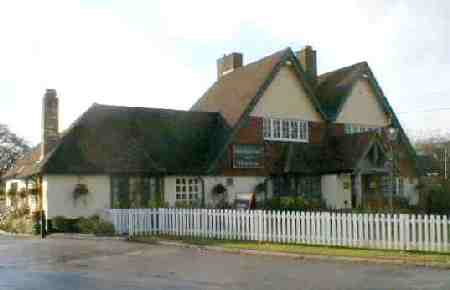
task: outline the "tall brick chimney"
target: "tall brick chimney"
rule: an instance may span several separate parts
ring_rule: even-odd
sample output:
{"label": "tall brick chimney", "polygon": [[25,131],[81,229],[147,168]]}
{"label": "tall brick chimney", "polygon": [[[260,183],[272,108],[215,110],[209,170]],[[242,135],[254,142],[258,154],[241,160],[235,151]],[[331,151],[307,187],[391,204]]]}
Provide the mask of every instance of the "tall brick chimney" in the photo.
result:
{"label": "tall brick chimney", "polygon": [[59,108],[57,94],[56,90],[52,89],[47,89],[44,95],[43,101],[42,118],[42,135],[41,158],[42,158],[54,148],[57,143],[59,139],[59,116]]}
{"label": "tall brick chimney", "polygon": [[314,85],[316,84],[317,78],[317,63],[316,52],[317,51],[313,50],[312,46],[307,45],[301,50],[297,53],[297,56],[301,65],[305,72],[310,82]]}
{"label": "tall brick chimney", "polygon": [[225,55],[217,60],[217,74],[219,80],[223,75],[224,75],[231,72],[236,69],[243,66],[243,54],[241,53],[234,52],[228,55]]}

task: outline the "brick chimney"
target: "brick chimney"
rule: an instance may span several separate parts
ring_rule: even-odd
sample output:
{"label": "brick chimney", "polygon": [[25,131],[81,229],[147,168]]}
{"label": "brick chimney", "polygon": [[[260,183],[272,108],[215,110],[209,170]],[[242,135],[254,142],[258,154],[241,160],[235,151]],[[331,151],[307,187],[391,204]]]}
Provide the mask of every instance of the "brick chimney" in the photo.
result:
{"label": "brick chimney", "polygon": [[225,55],[217,60],[217,71],[218,79],[219,79],[224,75],[231,72],[236,69],[243,66],[243,54],[241,53],[234,52],[228,55]]}
{"label": "brick chimney", "polygon": [[302,67],[306,74],[310,82],[314,85],[316,84],[317,78],[317,65],[316,52],[317,51],[313,50],[312,46],[307,45],[301,50],[297,53],[297,56]]}
{"label": "brick chimney", "polygon": [[41,159],[53,149],[57,143],[59,139],[59,132],[58,128],[59,118],[59,108],[57,94],[56,90],[52,89],[47,89],[44,95],[43,101],[42,118],[42,136],[41,155]]}

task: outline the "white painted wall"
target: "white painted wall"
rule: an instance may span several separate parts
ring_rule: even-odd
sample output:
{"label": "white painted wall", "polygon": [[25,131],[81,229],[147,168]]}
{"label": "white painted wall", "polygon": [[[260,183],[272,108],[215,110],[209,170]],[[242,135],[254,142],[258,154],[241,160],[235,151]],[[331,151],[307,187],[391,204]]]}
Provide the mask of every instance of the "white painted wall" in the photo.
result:
{"label": "white painted wall", "polygon": [[409,203],[412,205],[417,205],[419,201],[419,194],[416,188],[418,183],[418,179],[416,178],[404,178],[404,195],[409,199]]}
{"label": "white painted wall", "polygon": [[[326,203],[328,207],[336,209],[349,208],[351,207],[351,180],[349,174],[342,174],[338,175],[334,174],[324,175],[321,178],[322,196]],[[345,205],[345,201],[347,201],[347,206]]]}
{"label": "white painted wall", "polygon": [[291,67],[283,66],[275,78],[265,92],[263,96],[258,103],[251,114],[251,116],[260,117],[286,118],[306,120],[319,122],[323,121],[320,115],[316,110],[310,100],[307,96],[305,91]]}
{"label": "white painted wall", "polygon": [[381,104],[377,100],[376,96],[368,80],[361,79],[355,84],[342,109],[335,123],[341,123],[356,124],[380,127],[389,125],[389,121],[387,115],[383,112]]}
{"label": "white painted wall", "polygon": [[[110,177],[106,175],[80,176],[68,175],[46,175],[43,179],[43,206],[48,218],[52,218],[56,216],[74,217],[78,217],[82,216],[87,217],[95,214],[99,214],[101,210],[110,207]],[[77,183],[82,183],[87,185],[89,193],[86,197],[82,198],[75,202],[73,198],[73,189]]]}
{"label": "white painted wall", "polygon": [[[236,194],[241,193],[250,193],[254,192],[255,186],[260,183],[264,182],[265,177],[238,177],[216,176],[203,176],[202,178],[205,183],[205,205],[214,205],[218,200],[213,198],[212,190],[216,184],[221,183],[227,188],[228,200],[230,203],[234,202]],[[165,201],[169,203],[170,207],[174,205],[176,201],[176,178],[182,178],[185,176],[169,176],[164,178]],[[233,185],[227,185],[227,181],[228,177],[233,179]],[[198,197],[201,198],[201,191]]]}

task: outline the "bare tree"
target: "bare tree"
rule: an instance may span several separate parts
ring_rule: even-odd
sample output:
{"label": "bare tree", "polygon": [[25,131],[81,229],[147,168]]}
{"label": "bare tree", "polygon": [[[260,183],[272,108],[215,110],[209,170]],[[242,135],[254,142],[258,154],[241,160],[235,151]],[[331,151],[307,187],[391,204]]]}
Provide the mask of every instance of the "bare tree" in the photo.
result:
{"label": "bare tree", "polygon": [[27,141],[13,133],[6,125],[0,123],[0,176],[2,175],[13,166],[16,160],[20,158],[31,149]]}
{"label": "bare tree", "polygon": [[447,179],[449,175],[450,169],[450,134],[437,131],[431,131],[427,134],[421,134],[415,138],[415,146],[419,153],[420,153],[432,156],[439,162],[440,172],[441,176]]}

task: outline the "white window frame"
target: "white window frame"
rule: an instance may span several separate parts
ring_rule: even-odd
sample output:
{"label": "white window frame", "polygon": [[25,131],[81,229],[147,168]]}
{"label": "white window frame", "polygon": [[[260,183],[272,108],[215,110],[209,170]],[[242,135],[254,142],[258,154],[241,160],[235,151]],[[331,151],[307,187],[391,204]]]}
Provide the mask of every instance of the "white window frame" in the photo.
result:
{"label": "white window frame", "polygon": [[367,132],[375,131],[376,132],[381,133],[381,132],[383,128],[374,126],[357,124],[349,123],[345,123],[344,126],[344,133],[347,134],[351,134]]}
{"label": "white window frame", "polygon": [[[309,142],[309,121],[306,120],[292,119],[268,118],[264,118],[263,125],[263,134],[265,140],[277,141],[298,142]],[[296,132],[298,133],[292,132],[296,124]],[[288,138],[284,137],[286,134],[283,134],[283,132],[287,132]],[[287,131],[285,130],[287,125]]]}
{"label": "white window frame", "polygon": [[201,191],[201,184],[199,179],[194,177],[177,177],[175,181],[175,200],[178,201],[185,201],[190,202],[194,201],[199,200]]}

